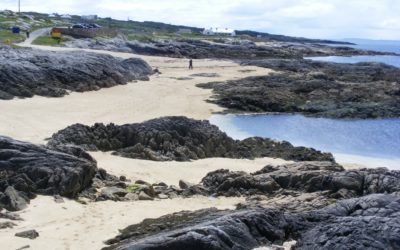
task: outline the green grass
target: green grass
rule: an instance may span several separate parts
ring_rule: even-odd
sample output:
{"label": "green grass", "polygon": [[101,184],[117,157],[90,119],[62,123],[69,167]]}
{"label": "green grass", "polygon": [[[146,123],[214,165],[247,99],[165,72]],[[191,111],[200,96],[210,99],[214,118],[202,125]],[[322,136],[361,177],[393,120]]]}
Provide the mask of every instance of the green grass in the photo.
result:
{"label": "green grass", "polygon": [[10,31],[12,30],[6,30],[0,29],[0,43],[7,44],[11,45],[11,43],[16,43],[21,42],[25,40],[25,36],[21,34],[14,34]]}
{"label": "green grass", "polygon": [[59,45],[63,45],[64,42],[67,41],[65,38],[61,38],[61,40],[59,43],[58,39],[53,38],[49,36],[39,36],[39,37],[35,39],[32,43],[32,44],[37,45],[55,46]]}
{"label": "green grass", "polygon": [[133,185],[129,185],[126,189],[127,192],[132,193],[136,191],[140,188],[140,185],[136,184],[131,184]]}

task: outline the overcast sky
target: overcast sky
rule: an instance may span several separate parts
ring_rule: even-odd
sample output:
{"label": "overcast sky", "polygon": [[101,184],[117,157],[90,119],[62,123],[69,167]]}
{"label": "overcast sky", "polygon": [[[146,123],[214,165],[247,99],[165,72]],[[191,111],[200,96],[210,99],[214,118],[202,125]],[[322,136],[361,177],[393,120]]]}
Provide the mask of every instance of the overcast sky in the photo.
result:
{"label": "overcast sky", "polygon": [[[83,14],[97,14],[102,17],[111,17],[125,20],[129,17],[132,20],[144,21],[145,20],[201,27],[227,27],[239,30],[248,29],[272,33],[315,38],[333,38],[338,39],[347,38],[395,39],[400,40],[400,0],[273,0],[143,0],[21,0],[21,11],[32,11],[48,13],[56,12],[82,15]],[[17,0],[0,0],[0,9],[6,9],[17,10]]]}

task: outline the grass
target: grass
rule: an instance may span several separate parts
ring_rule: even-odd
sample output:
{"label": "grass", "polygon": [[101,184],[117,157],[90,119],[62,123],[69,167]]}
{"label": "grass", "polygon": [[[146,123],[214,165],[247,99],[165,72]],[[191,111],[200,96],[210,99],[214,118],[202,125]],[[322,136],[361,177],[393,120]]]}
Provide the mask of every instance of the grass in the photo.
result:
{"label": "grass", "polygon": [[21,42],[25,40],[25,36],[21,34],[14,34],[10,31],[12,30],[4,30],[0,29],[0,43],[11,45],[12,43],[16,43]]}
{"label": "grass", "polygon": [[40,36],[34,40],[33,43],[35,45],[41,45],[52,46],[63,45],[64,42],[68,40],[62,37],[60,41],[57,39],[53,38],[49,36]]}
{"label": "grass", "polygon": [[140,187],[140,185],[136,184],[131,184],[133,185],[129,185],[126,189],[127,192],[132,193],[137,191]]}

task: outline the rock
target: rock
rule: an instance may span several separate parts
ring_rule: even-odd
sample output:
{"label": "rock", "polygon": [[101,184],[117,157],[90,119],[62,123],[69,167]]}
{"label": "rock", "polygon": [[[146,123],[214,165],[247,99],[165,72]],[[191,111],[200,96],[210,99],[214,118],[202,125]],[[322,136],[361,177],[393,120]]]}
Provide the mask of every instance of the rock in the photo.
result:
{"label": "rock", "polygon": [[34,239],[38,237],[39,237],[39,233],[35,230],[29,230],[21,232],[15,234],[15,236],[25,238]]}
{"label": "rock", "polygon": [[345,118],[359,118],[364,119],[369,118],[400,117],[400,84],[398,80],[400,76],[400,69],[389,65],[373,63],[344,64],[325,62],[321,62],[299,59],[266,59],[264,60],[254,60],[242,62],[246,65],[251,65],[273,69],[280,72],[263,76],[252,77],[224,82],[199,84],[198,87],[213,89],[214,95],[210,101],[224,107],[233,112],[257,112],[300,113],[320,117]]}
{"label": "rock", "polygon": [[106,187],[101,190],[100,197],[105,200],[113,200],[115,201],[120,200],[121,197],[125,197],[126,196],[128,192],[124,189],[116,187]]}
{"label": "rock", "polygon": [[30,245],[26,245],[24,246],[23,246],[17,249],[17,250],[21,250],[30,248]]}
{"label": "rock", "polygon": [[125,199],[132,201],[140,200],[139,199],[139,195],[135,193],[129,193],[125,195]]}
{"label": "rock", "polygon": [[51,97],[60,97],[68,94],[68,91],[75,91],[79,92],[97,90],[101,88],[110,87],[121,84],[125,84],[130,81],[135,80],[143,80],[148,79],[148,75],[153,73],[151,68],[144,60],[131,58],[124,60],[103,54],[89,53],[80,51],[62,52],[51,52],[39,50],[25,49],[0,48],[0,82],[2,83],[0,87],[0,99],[8,100],[14,97],[30,97],[37,95]]}
{"label": "rock", "polygon": [[240,158],[271,157],[277,157],[292,160],[334,161],[333,156],[313,149],[302,147],[295,147],[287,142],[278,142],[268,139],[256,137],[240,141],[235,140],[229,137],[215,126],[206,121],[200,121],[182,117],[164,117],[137,124],[128,124],[120,126],[112,124],[106,125],[98,123],[91,127],[80,124],[75,124],[54,134],[48,142],[49,148],[57,148],[61,145],[74,144],[88,150],[115,151],[113,153],[124,157],[160,161],[186,161],[214,157]]}
{"label": "rock", "polygon": [[3,195],[0,194],[0,206],[10,211],[16,211],[21,210],[26,208],[29,202],[29,201],[28,197],[24,197],[21,193],[15,190],[13,186],[8,186],[5,191]]}
{"label": "rock", "polygon": [[341,166],[335,163],[329,162],[299,162],[275,167],[271,166],[267,166],[259,171],[249,174],[245,172],[232,171],[221,169],[209,173],[200,181],[205,188],[198,193],[203,194],[205,189],[209,194],[214,194],[226,196],[231,196],[263,194],[272,194],[276,195],[288,190],[302,193],[306,193],[328,191],[328,193],[321,195],[339,199],[356,197],[367,194],[380,193],[396,193],[400,191],[400,171],[390,171],[386,169],[370,169],[346,170]]}
{"label": "rock", "polygon": [[124,176],[120,176],[119,179],[120,181],[125,182],[127,181],[127,178]]}
{"label": "rock", "polygon": [[159,199],[167,199],[170,197],[167,195],[163,194],[159,194],[157,195]]}
{"label": "rock", "polygon": [[0,229],[10,228],[14,228],[12,227],[17,226],[15,223],[11,222],[0,222]]}
{"label": "rock", "polygon": [[57,203],[64,203],[64,202],[63,198],[59,195],[55,195],[54,197],[54,201]]}
{"label": "rock", "polygon": [[6,211],[7,212],[0,212],[0,218],[5,219],[16,221],[20,221],[24,220],[20,217],[20,215],[15,213]]}
{"label": "rock", "polygon": [[295,249],[398,249],[400,240],[400,216],[400,197],[395,195],[374,194],[360,198],[343,200],[324,208],[300,213],[294,213],[259,207],[242,209],[236,211],[208,209],[191,212],[182,212],[164,216],[156,219],[148,219],[138,224],[130,226],[120,231],[120,235],[105,242],[110,245],[104,249],[132,250],[139,249],[251,249],[261,246],[281,246],[283,242],[296,241]]}
{"label": "rock", "polygon": [[186,189],[190,187],[196,185],[183,180],[179,180],[179,187],[182,189]]}
{"label": "rock", "polygon": [[17,210],[25,208],[27,200],[34,198],[35,194],[54,195],[59,195],[71,198],[75,197],[83,190],[91,185],[94,176],[97,169],[96,162],[87,159],[64,153],[51,150],[45,147],[14,140],[10,138],[0,136],[0,192],[4,192],[0,203],[8,209]]}
{"label": "rock", "polygon": [[154,186],[142,185],[141,185],[138,190],[139,192],[143,192],[147,195],[151,197],[155,197],[156,195],[156,193],[153,187]]}
{"label": "rock", "polygon": [[354,49],[350,47],[328,46],[319,44],[301,43],[272,42],[268,41],[265,45],[257,45],[253,42],[248,40],[234,41],[228,38],[224,39],[214,40],[210,42],[204,40],[192,39],[167,40],[146,42],[148,43],[136,41],[127,41],[120,39],[104,39],[93,41],[93,39],[71,41],[66,43],[66,46],[76,48],[85,48],[127,52],[137,54],[156,56],[161,56],[179,58],[193,58],[246,59],[283,58],[302,58],[306,56],[351,55],[363,55],[386,54],[381,52]]}
{"label": "rock", "polygon": [[146,192],[141,191],[139,194],[139,200],[153,200],[153,198],[145,193]]}

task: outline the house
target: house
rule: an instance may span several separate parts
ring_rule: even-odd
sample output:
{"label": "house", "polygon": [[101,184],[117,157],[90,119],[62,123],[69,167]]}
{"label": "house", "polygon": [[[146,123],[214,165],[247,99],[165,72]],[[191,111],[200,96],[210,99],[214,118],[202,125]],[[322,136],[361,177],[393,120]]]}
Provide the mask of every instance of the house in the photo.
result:
{"label": "house", "polygon": [[86,20],[97,20],[98,16],[96,15],[84,15],[80,17],[83,19]]}
{"label": "house", "polygon": [[71,16],[67,14],[63,14],[62,16],[61,14],[61,18],[66,19],[71,19],[72,17]]}
{"label": "house", "polygon": [[203,32],[204,35],[223,35],[236,36],[236,34],[235,30],[227,28],[210,28],[208,29],[204,29]]}

